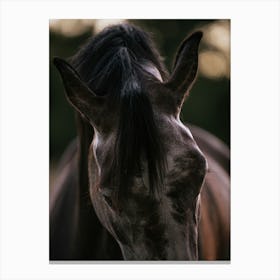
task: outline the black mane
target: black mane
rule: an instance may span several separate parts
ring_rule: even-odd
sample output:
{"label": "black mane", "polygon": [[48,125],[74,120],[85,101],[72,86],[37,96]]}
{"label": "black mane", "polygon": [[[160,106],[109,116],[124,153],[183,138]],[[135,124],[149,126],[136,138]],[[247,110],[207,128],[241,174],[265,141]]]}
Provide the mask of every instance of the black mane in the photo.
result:
{"label": "black mane", "polygon": [[[119,102],[120,109],[119,116],[119,125],[114,149],[115,153],[112,163],[110,174],[114,184],[116,196],[118,200],[125,198],[131,178],[141,169],[140,160],[143,155],[146,157],[149,171],[150,191],[155,194],[160,192],[165,164],[163,149],[155,122],[152,107],[148,97],[145,82],[148,76],[143,67],[145,62],[152,63],[159,71],[164,81],[167,75],[160,56],[154,46],[148,35],[140,29],[130,24],[122,24],[109,27],[105,29],[100,33],[89,40],[87,44],[72,58],[71,62],[87,85],[98,95],[109,95],[113,100]],[[80,138],[84,135],[92,135],[92,133],[83,133],[80,128]],[[87,153],[80,156],[81,160],[87,160]],[[85,142],[84,139],[80,139],[81,146]],[[82,149],[83,153],[89,149],[86,147]],[[89,146],[89,141],[86,141],[86,145]]]}

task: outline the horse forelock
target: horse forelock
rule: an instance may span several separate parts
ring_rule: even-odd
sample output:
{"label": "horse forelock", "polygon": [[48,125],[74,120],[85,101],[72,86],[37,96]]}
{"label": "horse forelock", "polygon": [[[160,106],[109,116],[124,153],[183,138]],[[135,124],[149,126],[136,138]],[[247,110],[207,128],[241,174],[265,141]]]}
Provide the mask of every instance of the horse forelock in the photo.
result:
{"label": "horse forelock", "polygon": [[150,192],[160,194],[165,166],[165,161],[163,149],[163,144],[161,143],[158,129],[155,123],[155,118],[152,106],[149,99],[145,81],[148,75],[158,80],[164,80],[167,75],[160,56],[149,37],[145,32],[131,25],[123,24],[107,28],[92,39],[72,59],[72,64],[77,70],[81,77],[94,92],[98,95],[108,95],[113,100],[119,102],[118,124],[114,146],[114,153],[112,157],[111,172],[106,172],[110,177],[111,183],[114,187],[117,201],[124,199],[130,187],[134,176],[141,168],[141,161],[144,157],[147,162]]}
{"label": "horse forelock", "polygon": [[119,52],[120,48],[127,48],[134,56],[138,60],[144,60],[149,62],[157,68],[162,78],[166,79],[168,75],[167,71],[163,63],[163,60],[153,43],[148,34],[139,28],[130,24],[121,24],[119,25],[109,26],[95,36],[89,39],[89,40],[71,59],[72,64],[77,70],[83,79],[93,91],[99,87],[95,84],[106,75],[107,71],[113,69],[107,67],[116,65],[116,54]]}

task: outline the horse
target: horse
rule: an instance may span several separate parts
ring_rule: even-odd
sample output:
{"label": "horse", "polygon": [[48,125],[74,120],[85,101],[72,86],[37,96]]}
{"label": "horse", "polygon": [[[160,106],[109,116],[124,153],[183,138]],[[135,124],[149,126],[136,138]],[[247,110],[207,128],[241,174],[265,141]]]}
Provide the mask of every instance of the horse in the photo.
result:
{"label": "horse", "polygon": [[76,112],[77,130],[77,137],[66,150],[58,168],[59,175],[50,198],[50,260],[145,260],[151,261],[162,260],[185,261],[208,260],[230,260],[230,212],[229,149],[216,137],[196,126],[183,124],[180,119],[181,108],[197,76],[199,44],[203,35],[201,31],[194,32],[183,41],[178,49],[171,74],[165,68],[163,60],[149,35],[143,29],[131,24],[123,23],[107,27],[88,41],[69,61],[56,57],[53,61],[61,76],[67,99]]}

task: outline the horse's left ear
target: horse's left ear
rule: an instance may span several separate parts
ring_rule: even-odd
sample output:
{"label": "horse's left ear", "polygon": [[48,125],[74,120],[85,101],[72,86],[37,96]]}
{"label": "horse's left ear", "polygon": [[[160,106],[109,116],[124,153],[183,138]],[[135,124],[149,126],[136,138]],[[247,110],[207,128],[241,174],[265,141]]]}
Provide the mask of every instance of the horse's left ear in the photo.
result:
{"label": "horse's left ear", "polygon": [[187,93],[190,89],[196,77],[198,65],[198,52],[199,44],[201,40],[203,34],[201,31],[197,31],[185,39],[181,44],[178,50],[176,55],[172,73],[169,79],[165,84],[165,86],[173,91],[175,95],[177,105],[180,107]]}
{"label": "horse's left ear", "polygon": [[95,95],[93,91],[82,81],[79,75],[73,67],[68,63],[64,60],[56,57],[53,61],[54,64],[58,70],[62,78],[66,92],[67,99],[72,106],[94,126],[98,129],[101,129],[101,124],[102,112],[105,105],[106,99],[105,97]]}

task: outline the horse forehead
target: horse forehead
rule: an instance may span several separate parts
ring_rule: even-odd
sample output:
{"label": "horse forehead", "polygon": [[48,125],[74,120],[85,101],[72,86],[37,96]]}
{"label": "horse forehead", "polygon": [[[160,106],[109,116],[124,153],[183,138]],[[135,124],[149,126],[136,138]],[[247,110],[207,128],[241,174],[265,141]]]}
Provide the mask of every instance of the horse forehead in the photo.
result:
{"label": "horse forehead", "polygon": [[[204,163],[204,156],[202,152],[196,142],[189,128],[182,123],[179,118],[173,118],[168,120],[167,121],[165,117],[161,124],[162,132],[161,137],[162,135],[162,141],[164,141],[164,145],[166,149],[166,157],[168,165],[175,167],[186,168],[185,164],[189,159],[191,163],[196,163],[193,160]],[[175,161],[177,162],[175,166],[170,163],[174,163]],[[180,161],[183,164],[179,164]]]}

